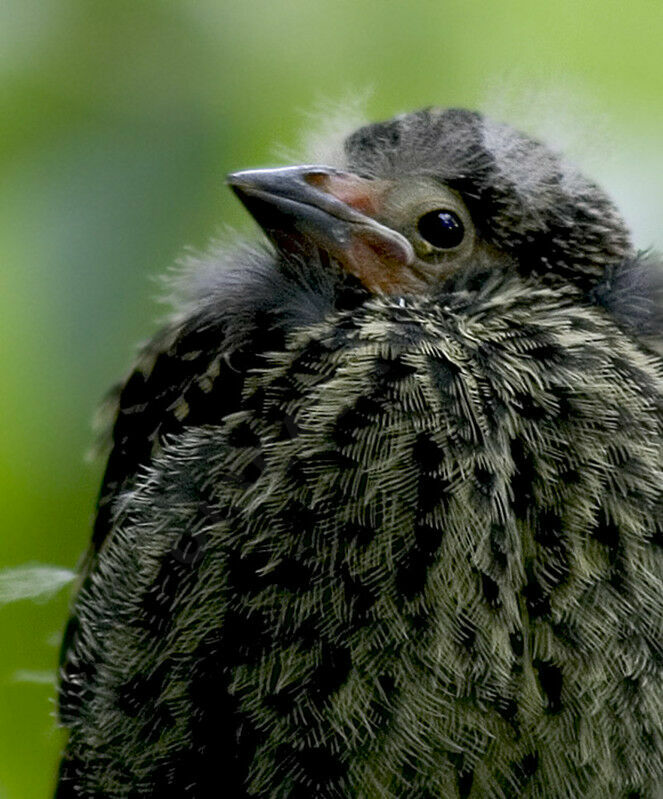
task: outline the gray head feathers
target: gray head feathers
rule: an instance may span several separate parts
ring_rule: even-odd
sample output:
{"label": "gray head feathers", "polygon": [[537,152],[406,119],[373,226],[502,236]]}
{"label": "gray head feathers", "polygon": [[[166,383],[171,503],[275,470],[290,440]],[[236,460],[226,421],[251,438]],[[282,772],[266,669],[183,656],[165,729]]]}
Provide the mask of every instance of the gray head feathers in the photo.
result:
{"label": "gray head feathers", "polygon": [[[337,113],[333,117],[327,139],[318,131],[313,138],[313,155],[329,158],[335,168],[353,170],[365,176],[394,178],[417,173],[431,175],[458,190],[470,208],[477,228],[502,256],[493,267],[500,270],[509,262],[510,268],[550,284],[570,282],[580,288],[587,301],[601,305],[634,334],[654,336],[660,331],[660,260],[635,254],[624,222],[609,197],[573,165],[538,141],[472,111],[432,109],[403,115],[384,123],[369,124],[345,136],[348,121]],[[263,312],[277,323],[295,327],[320,320],[335,303],[335,295],[349,282],[316,252],[315,258],[292,263],[263,243],[243,243],[215,248],[203,255],[187,258],[168,283],[179,317],[188,317],[191,312],[215,314],[222,302],[229,329],[235,330],[238,341]],[[467,281],[471,275],[456,276],[451,283]],[[477,265],[478,272],[485,273],[485,265]]]}

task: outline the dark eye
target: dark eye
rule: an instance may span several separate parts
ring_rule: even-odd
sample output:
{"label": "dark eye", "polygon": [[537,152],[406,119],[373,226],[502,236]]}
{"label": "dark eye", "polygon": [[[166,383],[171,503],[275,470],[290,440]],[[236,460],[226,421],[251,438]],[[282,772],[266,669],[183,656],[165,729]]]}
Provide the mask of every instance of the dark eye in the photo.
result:
{"label": "dark eye", "polygon": [[439,209],[427,213],[418,220],[417,229],[422,238],[435,247],[441,249],[450,249],[459,245],[464,237],[464,227],[462,222],[454,211]]}

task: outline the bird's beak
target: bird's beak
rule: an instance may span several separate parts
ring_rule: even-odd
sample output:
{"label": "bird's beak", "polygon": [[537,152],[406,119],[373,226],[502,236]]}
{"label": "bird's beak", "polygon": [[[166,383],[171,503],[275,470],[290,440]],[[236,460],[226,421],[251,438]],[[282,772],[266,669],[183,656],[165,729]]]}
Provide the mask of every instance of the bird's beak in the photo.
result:
{"label": "bird's beak", "polygon": [[368,289],[393,293],[395,285],[402,286],[407,269],[414,260],[414,249],[404,236],[377,221],[373,215],[379,215],[381,206],[390,184],[386,181],[368,179],[323,166],[298,166],[273,169],[248,170],[229,174],[227,181],[251,214],[279,249],[287,251],[304,251],[312,245],[329,253],[345,270],[358,277]]}

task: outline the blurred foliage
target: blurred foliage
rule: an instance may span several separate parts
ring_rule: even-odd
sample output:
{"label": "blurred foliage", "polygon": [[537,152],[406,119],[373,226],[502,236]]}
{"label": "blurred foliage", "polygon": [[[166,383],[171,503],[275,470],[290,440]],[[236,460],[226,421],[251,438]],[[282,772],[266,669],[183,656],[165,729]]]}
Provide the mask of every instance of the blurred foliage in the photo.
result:
{"label": "blurred foliage", "polygon": [[[661,170],[663,4],[657,0],[634,0],[627,7],[613,0],[571,0],[534,4],[527,0],[415,0],[405,3],[359,0],[5,0],[0,7],[0,244],[0,345],[3,367],[0,415],[0,567],[42,562],[72,568],[86,544],[101,466],[82,459],[91,441],[89,421],[100,396],[127,369],[134,344],[154,330],[156,284],[152,280],[181,254],[185,245],[199,248],[225,224],[244,225],[246,216],[223,186],[223,175],[232,169],[275,162],[274,144],[296,147],[306,112],[327,98],[338,101],[353,91],[372,90],[366,105],[372,119],[428,104],[494,107],[503,118],[567,138],[577,124],[586,142],[571,145],[620,201],[642,245],[661,242]],[[68,600],[63,591],[55,600],[38,604],[22,601],[0,607],[0,799],[34,799],[50,795],[61,738],[54,725],[52,672]],[[600,147],[595,140],[597,118],[608,137]]]}

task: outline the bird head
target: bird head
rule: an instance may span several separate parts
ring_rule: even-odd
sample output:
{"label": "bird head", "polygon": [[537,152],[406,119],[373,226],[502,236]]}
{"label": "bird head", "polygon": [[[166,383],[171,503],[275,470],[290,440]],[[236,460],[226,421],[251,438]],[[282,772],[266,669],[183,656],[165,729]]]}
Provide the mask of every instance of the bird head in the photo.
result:
{"label": "bird head", "polygon": [[567,280],[587,290],[599,280],[607,267],[633,254],[626,225],[606,194],[543,144],[479,114],[470,111],[428,109],[362,127],[345,139],[343,165],[308,165],[236,172],[227,177],[230,185],[281,253],[304,256],[313,248],[331,258],[373,293],[402,295],[432,292],[450,278],[490,264],[511,266],[521,274],[549,280]]}

